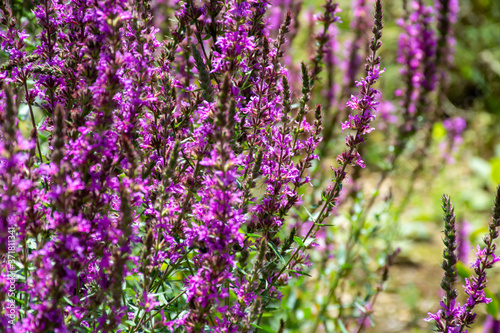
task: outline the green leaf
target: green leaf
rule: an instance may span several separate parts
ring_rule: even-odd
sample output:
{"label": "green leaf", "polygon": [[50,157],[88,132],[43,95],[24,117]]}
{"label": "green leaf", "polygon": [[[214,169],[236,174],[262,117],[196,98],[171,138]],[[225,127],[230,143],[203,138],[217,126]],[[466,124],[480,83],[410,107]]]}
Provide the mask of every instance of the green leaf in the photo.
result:
{"label": "green leaf", "polygon": [[150,295],[155,297],[166,294],[167,293],[171,293],[171,291],[169,290],[167,291],[166,291],[158,293],[150,294]]}
{"label": "green leaf", "polygon": [[18,302],[17,303],[24,305],[25,303],[24,301],[14,296],[10,297]]}
{"label": "green leaf", "polygon": [[314,225],[322,227],[332,227],[336,225],[331,224],[313,223],[315,224]]}
{"label": "green leaf", "polygon": [[491,170],[491,178],[495,184],[496,184],[500,183],[500,158],[498,157],[497,157],[490,160]]}
{"label": "green leaf", "polygon": [[264,329],[262,327],[257,325],[258,324],[251,323],[251,326],[255,327],[253,328]]}
{"label": "green leaf", "polygon": [[130,285],[133,288],[137,289],[135,290],[140,290],[141,288],[138,278],[135,276],[138,274],[134,274],[126,277],[125,280],[129,286]]}
{"label": "green leaf", "polygon": [[248,273],[238,266],[236,266],[236,269],[241,273],[244,275],[248,275]]}
{"label": "green leaf", "polygon": [[164,305],[169,303],[167,299],[166,299],[164,295],[159,295],[158,298],[160,302],[160,305]]}
{"label": "green leaf", "polygon": [[247,233],[244,235],[248,237],[261,238],[262,236],[262,235],[251,233]]}
{"label": "green leaf", "polygon": [[337,319],[337,322],[342,332],[343,333],[349,333],[349,332],[346,328],[342,321],[339,319]]}
{"label": "green leaf", "polygon": [[293,270],[287,270],[290,272],[295,273],[300,275],[304,275],[306,276],[313,277],[309,274],[304,272]]}
{"label": "green leaf", "polygon": [[354,304],[362,313],[366,313],[367,311],[365,307],[360,303],[357,300]]}
{"label": "green leaf", "polygon": [[462,278],[466,278],[470,277],[471,273],[471,270],[460,261],[458,261],[456,265],[458,275]]}
{"label": "green leaf", "polygon": [[285,260],[280,254],[277,250],[273,243],[271,242],[268,243],[269,246],[280,260],[284,265],[286,262]]}
{"label": "green leaf", "polygon": [[309,211],[304,205],[303,207],[307,213],[309,217],[311,220],[311,221],[315,221],[316,219]]}
{"label": "green leaf", "polygon": [[244,83],[243,84],[241,88],[243,90],[247,89],[248,88],[254,84],[251,84],[247,86],[248,81],[251,76],[251,75],[253,71],[253,69],[250,71],[249,71]]}
{"label": "green leaf", "polygon": [[281,309],[280,307],[267,307],[263,310],[267,312],[272,312],[277,311]]}
{"label": "green leaf", "polygon": [[487,311],[487,312],[497,320],[498,320],[499,315],[500,303],[498,299],[495,294],[494,294],[487,288],[486,287],[485,292],[486,297],[491,299],[492,301],[486,305]]}
{"label": "green leaf", "polygon": [[304,247],[304,244],[301,238],[297,236],[294,236],[294,241],[302,247]]}
{"label": "green leaf", "polygon": [[343,265],[342,263],[341,269],[344,270],[344,269],[346,270],[351,268],[355,266],[351,263],[344,263]]}
{"label": "green leaf", "polygon": [[475,230],[469,235],[469,239],[472,241],[478,238],[487,233],[488,233],[488,227],[484,226],[485,227],[481,227]]}

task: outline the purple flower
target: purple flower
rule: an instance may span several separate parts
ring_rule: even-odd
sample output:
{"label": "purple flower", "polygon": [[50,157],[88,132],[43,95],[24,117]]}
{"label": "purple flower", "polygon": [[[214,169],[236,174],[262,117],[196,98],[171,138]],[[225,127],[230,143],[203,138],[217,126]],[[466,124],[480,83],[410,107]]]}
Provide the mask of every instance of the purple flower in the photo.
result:
{"label": "purple flower", "polygon": [[443,155],[447,162],[451,164],[454,163],[454,158],[450,155],[458,150],[463,141],[462,137],[463,133],[466,128],[466,122],[464,118],[460,117],[455,117],[443,120],[443,125],[447,132],[446,139],[440,143],[439,148],[443,151]]}
{"label": "purple flower", "polygon": [[410,2],[409,17],[405,20],[401,19],[397,22],[405,31],[399,36],[398,62],[403,65],[400,73],[404,76],[406,85],[403,92],[398,93],[403,96],[402,105],[404,111],[408,116],[421,113],[428,93],[434,90],[435,82],[435,69],[434,58],[436,50],[436,39],[435,34],[431,26],[433,21],[433,11],[431,7],[424,5],[423,1],[419,0],[414,0]]}

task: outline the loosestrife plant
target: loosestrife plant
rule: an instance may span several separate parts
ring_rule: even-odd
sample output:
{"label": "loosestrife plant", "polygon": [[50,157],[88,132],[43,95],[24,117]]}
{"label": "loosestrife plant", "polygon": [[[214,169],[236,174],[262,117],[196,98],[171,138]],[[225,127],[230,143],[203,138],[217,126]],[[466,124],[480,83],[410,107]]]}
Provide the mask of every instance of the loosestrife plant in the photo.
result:
{"label": "loosestrife plant", "polygon": [[470,265],[475,275],[469,278],[465,278],[464,292],[468,295],[465,304],[461,305],[456,300],[458,293],[454,287],[457,277],[457,270],[456,265],[458,260],[457,241],[458,236],[455,218],[454,208],[449,197],[444,195],[442,200],[443,205],[445,228],[443,242],[445,246],[442,267],[445,273],[441,283],[441,288],[444,290],[445,294],[440,303],[441,309],[434,313],[428,313],[429,317],[424,320],[435,322],[437,332],[456,333],[467,332],[467,329],[474,323],[476,316],[474,309],[478,304],[491,302],[491,299],[485,297],[485,290],[487,283],[486,270],[492,268],[496,262],[500,261],[500,258],[495,255],[496,244],[493,241],[499,237],[500,217],[500,185],[497,189],[491,220],[489,224],[488,233],[484,238],[485,246],[477,245],[474,261]]}
{"label": "loosestrife plant", "polygon": [[[1,1],[1,51],[7,56],[1,68],[0,215],[1,252],[6,259],[1,264],[1,324],[8,332],[100,332],[185,331],[246,332],[259,329],[259,321],[270,302],[281,297],[280,289],[293,277],[304,273],[309,262],[305,249],[337,203],[349,166],[365,166],[358,149],[370,131],[377,105],[377,92],[373,87],[382,72],[377,52],[381,46],[382,8],[380,0],[376,1],[373,33],[365,68],[367,75],[356,83],[359,92],[346,103],[353,112],[341,127],[351,133],[345,138],[346,150],[337,157],[339,167],[333,168],[333,183],[324,191],[323,201],[305,237],[286,227],[291,209],[302,203],[302,188],[312,181],[307,171],[318,158],[315,151],[322,138],[322,106],[310,107],[311,92],[323,66],[330,39],[329,29],[338,21],[338,6],[328,0],[319,19],[324,24],[311,65],[301,64],[301,94],[294,93],[283,59],[289,33],[293,26],[291,13],[286,14],[277,31],[270,30],[266,24],[269,1],[233,1],[181,2],[167,9],[168,25],[160,37],[153,13],[156,5],[146,1],[69,1],[41,0],[32,7],[15,7]],[[26,107],[33,129],[28,138],[22,136],[17,115]],[[261,195],[255,191],[257,179],[263,179],[265,190]]]}

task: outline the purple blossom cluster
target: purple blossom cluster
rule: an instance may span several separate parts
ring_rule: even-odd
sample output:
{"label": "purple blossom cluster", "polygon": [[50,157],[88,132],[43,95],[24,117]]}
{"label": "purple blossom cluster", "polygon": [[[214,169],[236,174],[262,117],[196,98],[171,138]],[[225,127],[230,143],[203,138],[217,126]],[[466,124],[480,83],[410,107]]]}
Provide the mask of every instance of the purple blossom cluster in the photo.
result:
{"label": "purple blossom cluster", "polygon": [[[9,332],[91,332],[161,330],[196,332],[247,332],[253,329],[270,301],[282,297],[278,289],[309,266],[304,243],[328,216],[339,195],[349,165],[365,166],[357,149],[371,130],[378,102],[374,85],[382,72],[377,52],[381,45],[382,15],[381,1],[376,2],[375,21],[365,77],[356,83],[359,93],[346,104],[355,111],[341,127],[356,132],[346,137],[347,150],[338,156],[333,185],[328,190],[319,216],[303,240],[284,226],[290,210],[303,202],[301,188],[312,182],[308,170],[317,158],[315,151],[322,138],[322,105],[310,107],[311,92],[329,52],[334,24],[339,21],[337,5],[328,0],[318,20],[324,28],[316,37],[318,44],[310,66],[301,65],[301,93],[293,93],[287,68],[282,64],[288,35],[293,26],[291,13],[277,17],[267,15],[272,4],[267,1],[189,1],[168,5],[166,36],[161,38],[152,9],[162,6],[145,1],[40,0],[29,14],[17,13],[5,2],[1,2],[1,49],[9,58],[1,65],[0,126],[0,252],[10,259],[0,263],[0,309],[12,309],[10,277],[20,277],[14,293],[18,302],[14,315],[0,310],[1,325]],[[28,107],[33,130],[28,139],[22,136],[17,116],[21,107]],[[37,26],[16,20],[20,15],[31,15]],[[264,180],[264,194],[256,194],[257,180]],[[280,21],[277,32],[269,21]],[[300,96],[294,107],[293,96]]]}
{"label": "purple blossom cluster", "polygon": [[435,66],[436,38],[432,25],[434,17],[433,8],[430,6],[426,6],[422,0],[414,0],[410,2],[410,8],[407,8],[406,19],[399,19],[398,23],[402,27],[404,31],[399,37],[398,50],[398,62],[403,65],[401,73],[405,78],[405,86],[404,91],[400,90],[396,91],[396,95],[403,96],[402,103],[403,109],[408,118],[414,116],[416,112],[421,113],[421,109],[426,105],[417,105],[424,103],[424,99],[429,92],[434,90],[436,82]]}
{"label": "purple blossom cluster", "polygon": [[496,245],[493,241],[499,237],[500,217],[500,186],[498,186],[488,233],[484,238],[485,246],[477,245],[474,260],[469,267],[474,271],[474,276],[465,279],[464,291],[467,296],[466,302],[462,305],[456,301],[458,295],[457,291],[453,287],[457,274],[457,270],[455,266],[458,260],[456,250],[458,245],[457,240],[457,229],[455,223],[454,209],[448,196],[443,196],[443,209],[445,213],[445,237],[443,241],[446,247],[443,255],[444,259],[442,267],[445,272],[441,285],[446,294],[443,298],[440,303],[441,308],[435,313],[428,313],[429,317],[424,320],[435,322],[437,332],[454,333],[468,332],[467,328],[473,324],[476,318],[476,314],[473,309],[480,303],[488,304],[492,301],[485,294],[485,290],[487,283],[486,270],[492,268],[496,262],[500,261],[500,257],[495,255]]}

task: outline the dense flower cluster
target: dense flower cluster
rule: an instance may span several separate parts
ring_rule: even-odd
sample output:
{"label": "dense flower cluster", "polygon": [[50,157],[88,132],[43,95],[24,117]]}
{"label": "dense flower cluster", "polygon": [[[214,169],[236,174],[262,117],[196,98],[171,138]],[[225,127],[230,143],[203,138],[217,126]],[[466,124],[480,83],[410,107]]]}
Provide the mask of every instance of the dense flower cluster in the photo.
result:
{"label": "dense flower cluster", "polygon": [[432,7],[424,5],[424,2],[420,0],[415,0],[410,3],[410,8],[407,8],[407,16],[406,20],[400,19],[398,23],[403,28],[405,32],[400,35],[398,53],[398,62],[402,64],[401,74],[405,77],[405,91],[398,90],[396,95],[403,96],[402,107],[410,120],[417,112],[421,114],[423,105],[417,105],[423,103],[423,100],[430,91],[434,90],[436,80],[434,59],[436,50],[436,38],[432,25],[434,16]]}
{"label": "dense flower cluster", "polygon": [[[283,240],[279,235],[290,210],[302,201],[300,188],[312,181],[307,170],[318,157],[314,151],[321,141],[322,107],[309,108],[310,94],[325,59],[331,56],[331,30],[337,21],[338,6],[329,0],[318,20],[324,28],[316,37],[318,44],[310,69],[302,64],[302,92],[295,111],[287,69],[282,65],[287,34],[292,26],[292,14],[267,16],[269,1],[181,2],[173,7],[175,20],[166,30],[167,38],[159,41],[150,2],[42,0],[32,8],[31,15],[38,27],[19,25],[11,8],[2,1],[2,51],[10,56],[2,66],[1,127],[1,252],[16,259],[2,263],[2,306],[8,308],[9,273],[24,276],[18,287],[24,306],[15,310],[16,323],[3,313],[1,325],[17,332],[69,331],[82,326],[93,332],[126,329],[132,332],[162,326],[199,333],[208,327],[217,332],[249,331],[270,300],[281,296],[277,288],[302,271],[307,261],[303,244],[292,234]],[[377,1],[375,34],[367,77],[357,83],[361,93],[349,102],[349,106],[361,112],[343,126],[357,132],[347,138],[348,151],[337,158],[343,169],[336,177],[337,194],[329,196],[320,215],[323,221],[339,192],[348,165],[364,165],[356,148],[365,139],[377,105],[373,86],[381,73],[375,51],[380,47],[382,8]],[[21,104],[28,106],[33,129],[30,139],[22,138],[17,118]],[[256,180],[264,179],[264,194],[255,194]],[[46,115],[38,125],[34,116],[39,113]],[[293,242],[299,242],[292,255]]]}

